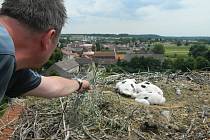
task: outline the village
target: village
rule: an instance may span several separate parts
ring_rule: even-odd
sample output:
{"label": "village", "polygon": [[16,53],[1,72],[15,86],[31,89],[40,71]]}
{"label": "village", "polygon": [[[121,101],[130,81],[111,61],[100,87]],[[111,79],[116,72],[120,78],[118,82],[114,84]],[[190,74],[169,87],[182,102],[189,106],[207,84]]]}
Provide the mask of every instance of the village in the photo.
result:
{"label": "village", "polygon": [[[109,39],[111,38],[106,38],[107,40],[109,40],[104,43],[98,44],[96,40],[94,39],[104,39],[104,38],[93,38],[89,37],[89,38],[84,35],[72,35],[70,39],[75,40],[75,41],[62,45],[61,51],[63,56],[62,61],[57,62],[48,69],[46,73],[49,75],[51,74],[55,74],[55,73],[63,77],[70,78],[72,78],[72,74],[84,71],[88,65],[92,64],[93,62],[97,64],[102,66],[106,66],[115,64],[119,61],[125,61],[129,62],[132,58],[136,57],[153,58],[162,61],[164,60],[164,54],[156,53],[152,51],[150,44],[148,44],[139,41],[119,44],[114,43]],[[67,40],[67,37],[61,37],[60,41]],[[118,38],[114,38],[114,40],[116,39]],[[113,40],[113,38],[110,39]],[[92,42],[94,43],[89,43]]]}

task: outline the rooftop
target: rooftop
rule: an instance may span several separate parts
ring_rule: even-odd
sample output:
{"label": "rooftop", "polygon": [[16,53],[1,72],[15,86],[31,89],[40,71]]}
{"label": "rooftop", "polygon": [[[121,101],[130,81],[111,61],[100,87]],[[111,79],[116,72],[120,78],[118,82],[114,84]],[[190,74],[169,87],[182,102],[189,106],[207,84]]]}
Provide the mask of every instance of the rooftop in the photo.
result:
{"label": "rooftop", "polygon": [[100,56],[105,56],[106,57],[111,56],[115,56],[115,52],[111,51],[112,52],[95,52],[95,56],[94,54],[95,57]]}
{"label": "rooftop", "polygon": [[79,64],[74,60],[64,60],[66,61],[62,61],[55,63],[55,65],[61,68],[66,71],[67,71],[75,67],[79,66]]}

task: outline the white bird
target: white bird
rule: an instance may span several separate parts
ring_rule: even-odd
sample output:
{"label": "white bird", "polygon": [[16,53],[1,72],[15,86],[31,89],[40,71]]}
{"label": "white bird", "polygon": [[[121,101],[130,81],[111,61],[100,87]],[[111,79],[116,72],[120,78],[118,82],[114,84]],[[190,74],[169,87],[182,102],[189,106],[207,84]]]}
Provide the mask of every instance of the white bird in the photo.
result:
{"label": "white bird", "polygon": [[159,94],[155,92],[153,93],[148,93],[147,92],[139,94],[136,98],[136,100],[142,100],[142,99],[146,100],[151,104],[164,104],[166,100],[165,97],[164,97]]}
{"label": "white bird", "polygon": [[147,81],[145,81],[136,85],[136,90],[137,92],[141,92],[145,91],[149,93],[154,93],[155,92],[161,95],[162,97],[163,95],[163,91],[157,86]]}
{"label": "white bird", "polygon": [[121,94],[135,98],[135,101],[141,103],[145,105],[156,104],[161,104],[165,103],[166,99],[163,96],[163,91],[157,86],[147,81],[141,82],[143,83],[136,84],[136,80],[134,79],[128,79],[121,81],[116,84],[116,88],[120,94]]}
{"label": "white bird", "polygon": [[142,104],[146,105],[150,105],[149,101],[145,99],[135,98],[135,101]]}
{"label": "white bird", "polygon": [[137,81],[134,79],[127,79],[122,81],[117,83],[116,86],[116,90],[121,94],[132,97],[133,98],[134,98],[134,94],[136,91],[135,92],[136,86],[135,88],[136,84],[135,82]]}

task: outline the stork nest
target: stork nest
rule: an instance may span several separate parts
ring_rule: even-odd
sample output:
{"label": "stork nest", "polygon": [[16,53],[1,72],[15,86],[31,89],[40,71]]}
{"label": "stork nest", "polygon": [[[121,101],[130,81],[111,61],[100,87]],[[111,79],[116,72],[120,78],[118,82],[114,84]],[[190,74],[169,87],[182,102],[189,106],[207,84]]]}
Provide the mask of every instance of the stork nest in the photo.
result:
{"label": "stork nest", "polygon": [[[133,140],[137,139],[144,140],[154,139],[161,140],[165,140],[172,139],[177,140],[181,139],[208,140],[210,137],[210,98],[209,78],[206,74],[196,73],[191,73],[179,75],[169,75],[157,73],[141,73],[137,74],[117,74],[104,77],[98,76],[93,90],[83,94],[74,93],[68,97],[50,100],[37,98],[29,98],[26,103],[26,107],[17,125],[13,135],[13,139],[64,139],[82,140],[91,139],[97,140],[102,139],[102,140],[127,139]],[[148,106],[144,106],[136,102],[132,99],[120,96],[114,90],[115,84],[116,82],[127,78],[134,78],[140,81],[146,80],[154,83],[162,89],[166,98],[166,103],[161,106],[154,105]],[[181,89],[181,95],[176,94],[176,88]],[[195,76],[197,74],[200,76]]]}

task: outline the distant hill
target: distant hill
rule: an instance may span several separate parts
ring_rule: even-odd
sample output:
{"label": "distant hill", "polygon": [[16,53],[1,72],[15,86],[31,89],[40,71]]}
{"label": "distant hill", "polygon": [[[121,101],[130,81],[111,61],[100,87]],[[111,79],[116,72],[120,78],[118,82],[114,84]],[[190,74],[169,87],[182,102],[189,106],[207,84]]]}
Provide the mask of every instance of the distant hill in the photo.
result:
{"label": "distant hill", "polygon": [[144,34],[140,35],[128,34],[62,34],[61,36],[65,37],[70,36],[77,36],[79,35],[84,36],[88,36],[104,38],[132,38],[148,40],[150,39],[154,39],[171,40],[184,40],[188,41],[191,40],[200,41],[198,40],[210,41],[210,37],[206,36],[192,36],[194,37],[188,36],[179,37],[173,36],[162,36],[154,34]]}

